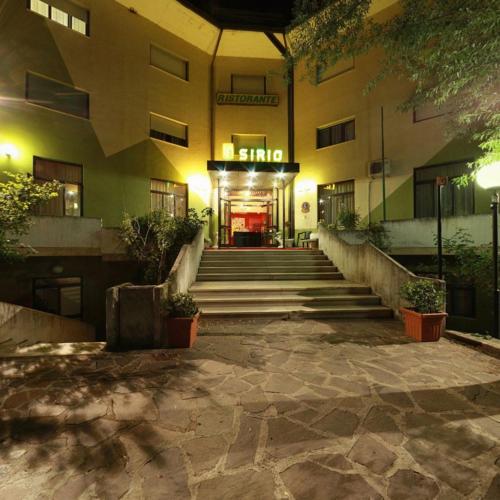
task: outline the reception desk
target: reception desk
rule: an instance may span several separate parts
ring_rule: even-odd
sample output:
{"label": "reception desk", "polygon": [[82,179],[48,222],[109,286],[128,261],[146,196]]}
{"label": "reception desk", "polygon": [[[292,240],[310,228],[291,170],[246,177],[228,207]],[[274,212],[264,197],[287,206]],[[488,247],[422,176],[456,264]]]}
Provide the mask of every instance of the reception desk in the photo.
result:
{"label": "reception desk", "polygon": [[262,234],[259,232],[251,232],[235,231],[233,235],[234,246],[239,247],[258,247],[262,246]]}

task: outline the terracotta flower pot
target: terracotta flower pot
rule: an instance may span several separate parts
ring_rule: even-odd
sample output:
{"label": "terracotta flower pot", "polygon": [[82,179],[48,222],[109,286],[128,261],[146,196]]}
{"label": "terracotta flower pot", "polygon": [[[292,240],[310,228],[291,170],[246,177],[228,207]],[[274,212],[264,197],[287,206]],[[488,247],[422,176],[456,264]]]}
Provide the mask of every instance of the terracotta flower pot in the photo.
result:
{"label": "terracotta flower pot", "polygon": [[446,312],[430,313],[423,314],[406,308],[399,308],[404,318],[406,335],[419,342],[431,342],[439,340],[445,326],[445,320],[448,315]]}
{"label": "terracotta flower pot", "polygon": [[168,341],[168,346],[175,348],[189,348],[193,346],[197,338],[198,326],[198,322],[200,314],[199,313],[191,318],[167,317],[166,322]]}

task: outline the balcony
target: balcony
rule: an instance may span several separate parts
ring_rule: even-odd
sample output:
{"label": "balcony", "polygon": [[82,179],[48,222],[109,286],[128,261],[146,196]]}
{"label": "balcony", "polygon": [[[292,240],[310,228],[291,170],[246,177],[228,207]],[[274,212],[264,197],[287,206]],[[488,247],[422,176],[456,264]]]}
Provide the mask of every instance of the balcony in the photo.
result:
{"label": "balcony", "polygon": [[125,255],[125,249],[118,236],[118,228],[103,228],[101,219],[97,218],[77,217],[66,217],[36,216],[32,218],[33,223],[28,234],[21,238],[21,243],[32,247],[35,251],[37,256],[100,256],[107,259],[123,259]]}

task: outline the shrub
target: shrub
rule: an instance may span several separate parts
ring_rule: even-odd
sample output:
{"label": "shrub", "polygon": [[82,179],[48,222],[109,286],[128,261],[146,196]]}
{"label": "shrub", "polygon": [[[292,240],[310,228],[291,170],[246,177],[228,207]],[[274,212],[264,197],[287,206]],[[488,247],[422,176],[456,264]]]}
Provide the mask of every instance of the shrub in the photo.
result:
{"label": "shrub", "polygon": [[[7,178],[6,182],[0,182],[0,261],[12,261],[22,257],[19,248],[19,238],[27,233],[31,224],[31,216],[34,209],[52,198],[57,197],[60,189],[60,183],[56,181],[37,183],[31,175],[7,172],[3,172]],[[29,251],[34,251],[29,247],[24,247]]]}
{"label": "shrub", "polygon": [[442,312],[445,301],[445,292],[439,285],[431,280],[425,279],[419,279],[417,280],[411,280],[402,285],[401,290],[401,294],[410,304],[415,311],[422,314],[431,313]]}
{"label": "shrub", "polygon": [[354,210],[353,212],[348,210],[342,209],[337,216],[337,220],[338,224],[346,230],[352,230],[356,229],[360,221],[360,216],[358,212]]}
{"label": "shrub", "polygon": [[198,308],[195,302],[190,294],[176,293],[169,298],[163,305],[163,312],[167,314],[171,317],[190,318],[194,317],[198,313]]}
{"label": "shrub", "polygon": [[380,223],[370,223],[367,227],[361,230],[359,235],[361,238],[366,237],[365,239],[384,252],[388,252],[391,247],[391,240],[386,229],[384,225]]}
{"label": "shrub", "polygon": [[195,209],[189,209],[186,217],[172,216],[162,210],[156,210],[142,216],[133,217],[125,213],[121,228],[120,235],[126,246],[128,254],[139,263],[141,270],[141,276],[140,281],[146,283],[160,283],[164,281],[182,245],[191,243],[199,231],[206,223],[206,217],[212,215],[213,209],[205,208],[199,216]]}

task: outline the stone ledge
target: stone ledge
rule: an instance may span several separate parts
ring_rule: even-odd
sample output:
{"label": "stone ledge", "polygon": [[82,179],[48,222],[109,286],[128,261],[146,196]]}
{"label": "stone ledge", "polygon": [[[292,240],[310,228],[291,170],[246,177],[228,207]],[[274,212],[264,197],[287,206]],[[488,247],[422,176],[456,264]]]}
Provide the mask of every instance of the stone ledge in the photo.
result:
{"label": "stone ledge", "polygon": [[500,358],[500,339],[486,338],[468,333],[451,330],[446,330],[444,336],[450,340],[454,340],[475,348],[486,354]]}

